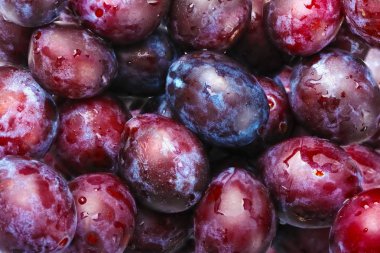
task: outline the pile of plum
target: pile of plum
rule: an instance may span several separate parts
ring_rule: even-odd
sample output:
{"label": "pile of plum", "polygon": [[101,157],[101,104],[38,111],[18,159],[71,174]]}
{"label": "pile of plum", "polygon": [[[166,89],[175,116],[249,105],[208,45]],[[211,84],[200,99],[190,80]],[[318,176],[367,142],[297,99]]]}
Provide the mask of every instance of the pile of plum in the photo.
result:
{"label": "pile of plum", "polygon": [[380,0],[33,0],[0,0],[0,253],[191,253],[379,253],[380,247]]}

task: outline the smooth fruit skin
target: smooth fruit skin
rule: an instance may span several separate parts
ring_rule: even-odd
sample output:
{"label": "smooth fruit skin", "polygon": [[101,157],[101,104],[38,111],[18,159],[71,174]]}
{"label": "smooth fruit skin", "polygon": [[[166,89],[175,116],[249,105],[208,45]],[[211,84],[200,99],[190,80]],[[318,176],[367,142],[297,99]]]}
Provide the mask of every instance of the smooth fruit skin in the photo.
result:
{"label": "smooth fruit skin", "polygon": [[342,1],[344,9],[347,22],[352,32],[360,36],[369,43],[376,45],[380,45],[380,22],[379,18],[380,12],[380,6],[378,0],[345,0]]}
{"label": "smooth fruit skin", "polygon": [[0,60],[2,65],[8,63],[18,65],[26,65],[30,39],[33,29],[20,26],[16,24],[6,21],[0,14]]}
{"label": "smooth fruit skin", "polygon": [[254,77],[246,71],[239,65],[227,57],[217,53],[205,51],[195,52],[183,56],[172,64],[169,70],[166,85],[166,92],[167,100],[174,113],[183,124],[205,141],[216,146],[229,147],[242,147],[254,141],[258,136],[257,130],[264,126],[267,121],[269,114],[269,106],[264,92]]}
{"label": "smooth fruit skin", "polygon": [[329,139],[335,142],[342,144],[358,143],[367,140],[373,136],[378,129],[380,110],[380,90],[373,78],[367,66],[360,60],[343,51],[332,51],[319,54],[309,59],[306,59],[296,66],[293,72],[291,80],[291,91],[290,100],[293,111],[297,118],[298,122],[308,130],[318,136]]}
{"label": "smooth fruit skin", "polygon": [[75,233],[77,222],[74,200],[66,181],[56,172],[50,167],[38,161],[12,156],[8,156],[0,160],[0,206],[1,210],[0,217],[0,252],[60,252],[68,246],[73,238]]}
{"label": "smooth fruit skin", "polygon": [[200,253],[227,253],[231,252],[250,253],[258,253],[265,252],[269,246],[275,234],[275,213],[267,190],[259,181],[252,177],[250,173],[241,168],[230,167],[221,173],[213,179],[200,203],[197,208],[194,219],[195,241],[196,247],[195,252]]}
{"label": "smooth fruit skin", "polygon": [[348,201],[345,204],[339,211],[331,229],[330,238],[330,253],[374,253],[379,251],[380,247],[380,222],[379,218],[380,212],[380,188],[375,188],[361,193]]}
{"label": "smooth fruit skin", "polygon": [[293,129],[294,119],[293,115],[285,88],[280,84],[269,78],[264,78],[260,77],[258,80],[266,95],[268,102],[269,108],[270,108],[268,120],[264,128],[260,130],[260,135],[263,139],[266,144],[271,144],[276,143],[287,138],[290,134]]}
{"label": "smooth fruit skin", "polygon": [[117,177],[110,173],[93,173],[80,176],[69,183],[70,190],[72,191],[76,206],[78,223],[76,232],[72,243],[69,248],[68,252],[84,253],[91,252],[116,253],[121,253],[126,249],[127,245],[131,238],[135,227],[136,205],[133,197],[130,192],[128,187]]}
{"label": "smooth fruit skin", "polygon": [[357,167],[344,150],[332,143],[326,140],[314,137],[305,136],[287,140],[268,149],[260,158],[258,162],[258,166],[265,184],[268,188],[274,201],[277,211],[281,223],[287,223],[294,226],[302,228],[321,228],[330,226],[337,212],[347,198],[348,199],[363,190],[360,184],[361,179]]}
{"label": "smooth fruit skin", "polygon": [[118,93],[145,97],[163,94],[165,90],[165,84],[167,72],[172,62],[176,56],[176,50],[174,46],[166,33],[162,31],[158,31],[153,34],[143,41],[135,45],[120,47],[116,48],[115,52],[118,60],[118,74],[116,78],[112,83],[111,89]]}
{"label": "smooth fruit skin", "polygon": [[66,4],[66,0],[35,0],[31,1],[21,0],[2,0],[0,3],[0,12],[6,20],[24,27],[36,27],[48,24],[58,17],[59,14],[63,9]]}
{"label": "smooth fruit skin", "polygon": [[0,157],[7,155],[17,155],[40,158],[46,154],[56,135],[58,124],[58,115],[56,106],[51,96],[41,88],[39,84],[34,80],[30,72],[26,70],[9,66],[4,66],[0,68]]}
{"label": "smooth fruit skin", "polygon": [[370,148],[363,145],[355,144],[350,145],[342,147],[349,155],[356,164],[358,169],[362,175],[362,181],[361,183],[363,190],[367,190],[380,187],[380,155]]}
{"label": "smooth fruit skin", "polygon": [[271,246],[276,249],[276,253],[327,253],[329,250],[329,238],[330,228],[312,229],[297,228],[297,227],[287,225],[283,226],[278,226],[278,227],[276,236]]}
{"label": "smooth fruit skin", "polygon": [[341,10],[340,0],[271,0],[266,6],[264,10],[268,33],[278,48],[290,54],[295,55],[306,56],[314,54],[321,50],[333,40],[339,29],[343,20],[343,16]]}
{"label": "smooth fruit skin", "polygon": [[252,4],[251,19],[248,27],[236,44],[231,49],[231,55],[239,61],[244,62],[250,69],[254,73],[264,74],[266,75],[276,73],[285,63],[286,58],[285,54],[276,47],[271,40],[267,32],[264,16],[264,5],[269,4],[264,0],[250,0]]}
{"label": "smooth fruit skin", "polygon": [[117,61],[113,50],[104,41],[85,29],[73,24],[60,25],[54,24],[49,26],[40,28],[33,33],[29,52],[28,65],[33,75],[45,89],[56,95],[66,98],[77,99],[92,97],[100,93],[105,90],[117,73]]}
{"label": "smooth fruit skin", "polygon": [[189,209],[195,205],[200,199],[203,192],[207,186],[209,178],[209,169],[208,160],[202,145],[200,141],[187,129],[182,125],[171,119],[162,116],[151,114],[145,114],[136,116],[127,122],[125,129],[125,134],[126,142],[120,153],[119,163],[120,173],[130,186],[134,193],[137,200],[144,205],[156,211],[167,213],[178,213]]}
{"label": "smooth fruit skin", "polygon": [[120,101],[108,94],[103,95],[88,99],[69,101],[59,107],[60,115],[59,128],[56,143],[56,152],[59,157],[70,169],[70,174],[77,175],[98,171],[117,172],[118,155],[123,145],[123,140],[122,136],[124,129],[124,125],[131,116],[128,111],[124,108]]}
{"label": "smooth fruit skin", "polygon": [[137,210],[136,223],[137,224],[132,238],[125,253],[160,253],[175,252],[182,253],[182,251],[177,251],[183,246],[184,246],[189,238],[192,231],[192,212],[187,212],[175,214],[166,214],[150,210],[150,209],[139,206]]}
{"label": "smooth fruit skin", "polygon": [[104,38],[108,39],[116,44],[122,45],[126,45],[138,42],[149,36],[159,25],[163,17],[165,17],[169,9],[170,1],[168,0],[106,0],[69,0],[69,6],[79,18],[84,26],[95,32]]}
{"label": "smooth fruit skin", "polygon": [[251,9],[251,0],[210,0],[206,1],[202,0],[174,0],[171,7],[169,23],[169,29],[175,41],[185,48],[202,49],[208,49],[222,51],[232,46],[245,31],[250,19]]}

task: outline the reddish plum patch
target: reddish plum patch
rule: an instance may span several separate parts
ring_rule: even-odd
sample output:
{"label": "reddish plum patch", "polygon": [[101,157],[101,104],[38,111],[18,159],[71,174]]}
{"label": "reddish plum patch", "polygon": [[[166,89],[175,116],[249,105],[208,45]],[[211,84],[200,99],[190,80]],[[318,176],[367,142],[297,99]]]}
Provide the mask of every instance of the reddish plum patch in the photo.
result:
{"label": "reddish plum patch", "polygon": [[24,155],[38,158],[43,156],[48,150],[56,134],[57,128],[57,119],[58,117],[55,104],[50,95],[46,93],[32,77],[32,75],[26,70],[16,68],[14,67],[4,66],[0,68],[0,157],[7,155]]}
{"label": "reddish plum patch", "polygon": [[266,188],[246,171],[242,169],[231,167],[220,174],[211,182],[206,193],[196,210],[195,218],[194,222],[195,226],[195,240],[196,248],[195,252],[206,252],[211,253],[224,252],[257,253],[264,252],[269,246],[275,234],[275,213]]}
{"label": "reddish plum patch", "polygon": [[50,167],[40,162],[16,157],[9,156],[0,160],[0,209],[2,210],[0,216],[0,252],[57,252],[67,247],[74,236],[77,221],[76,217],[74,199],[65,180]]}
{"label": "reddish plum patch", "polygon": [[235,0],[231,1],[211,0],[206,1],[202,0],[174,0],[171,7],[169,25],[170,31],[174,39],[180,44],[185,47],[191,47],[197,49],[203,49],[224,50],[230,47],[243,33],[249,21],[251,12],[251,0]]}
{"label": "reddish plum patch", "polygon": [[107,87],[115,76],[117,71],[117,62],[114,52],[103,41],[87,31],[75,25],[55,25],[57,24],[38,29],[33,33],[31,44],[29,51],[29,67],[33,75],[41,84],[45,88],[56,95],[74,99],[90,97],[97,95]]}
{"label": "reddish plum patch", "polygon": [[342,51],[332,51],[317,55],[310,59],[306,59],[302,62],[294,69],[291,81],[291,104],[294,112],[300,124],[318,136],[326,138],[339,143],[346,144],[359,142],[367,140],[374,135],[377,130],[379,122],[378,117],[380,114],[380,90],[373,78],[369,70],[363,62]]}
{"label": "reddish plum patch", "polygon": [[69,5],[81,20],[83,25],[89,28],[103,37],[108,39],[117,44],[131,44],[139,41],[145,38],[153,32],[159,25],[161,20],[166,14],[168,10],[170,2],[169,0],[90,0],[69,0]]}
{"label": "reddish plum patch", "polygon": [[356,164],[358,168],[362,175],[363,180],[361,184],[364,190],[380,187],[380,155],[373,150],[367,147],[362,145],[355,144],[353,145],[345,146],[344,149],[351,157]]}
{"label": "reddish plum patch", "polygon": [[190,208],[198,202],[208,182],[209,170],[207,157],[199,140],[188,130],[183,126],[168,118],[152,114],[143,114],[135,117],[128,121],[126,125],[125,134],[127,139],[125,146],[122,150],[120,158],[120,172],[128,182],[134,192],[137,199],[142,203],[158,211],[169,213],[181,212]]}
{"label": "reddish plum patch", "polygon": [[377,252],[380,248],[380,219],[378,218],[380,215],[380,189],[377,188],[362,192],[345,203],[338,213],[331,229],[330,238],[330,253],[352,253]]}
{"label": "reddish plum patch", "polygon": [[380,14],[380,5],[378,0],[345,0],[342,1],[344,8],[347,22],[353,32],[361,37],[367,41],[367,42],[372,43],[379,45],[380,43],[380,22],[379,18]]}
{"label": "reddish plum patch", "polygon": [[274,200],[281,222],[302,228],[313,228],[326,227],[330,226],[337,212],[345,200],[353,196],[361,191],[360,180],[360,176],[356,166],[344,150],[326,140],[321,139],[314,137],[301,137],[288,140],[274,146],[265,152],[259,160],[259,165],[265,184],[269,189]]}
{"label": "reddish plum patch", "polygon": [[71,181],[69,185],[74,197],[77,211],[78,226],[72,243],[70,246],[70,252],[100,252],[107,253],[122,252],[125,250],[134,230],[135,224],[136,207],[135,202],[126,185],[118,178],[112,174],[104,173],[94,173],[80,176]]}
{"label": "reddish plum patch", "polygon": [[282,50],[290,54],[297,55],[311,55],[318,52],[326,46],[333,40],[339,29],[343,19],[341,8],[340,0],[271,0],[265,7],[265,15],[268,31],[275,44]]}
{"label": "reddish plum patch", "polygon": [[124,129],[124,125],[130,116],[124,109],[119,101],[108,95],[103,95],[98,97],[77,101],[69,101],[60,107],[60,124],[57,137],[56,148],[58,156],[69,166],[71,173],[75,175],[102,170],[109,171],[116,171],[118,154],[122,146],[122,134]]}

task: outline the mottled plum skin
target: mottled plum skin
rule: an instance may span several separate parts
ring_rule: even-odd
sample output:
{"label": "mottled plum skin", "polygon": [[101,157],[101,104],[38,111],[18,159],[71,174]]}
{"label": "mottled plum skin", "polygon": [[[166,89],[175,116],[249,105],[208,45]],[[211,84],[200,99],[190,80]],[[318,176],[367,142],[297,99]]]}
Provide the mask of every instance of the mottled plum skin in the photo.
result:
{"label": "mottled plum skin", "polygon": [[265,184],[269,189],[274,200],[278,213],[281,222],[303,228],[320,228],[330,226],[337,212],[345,200],[353,196],[361,191],[360,180],[360,176],[356,166],[344,150],[326,140],[321,139],[314,137],[298,137],[283,142],[274,146],[266,151],[261,157],[258,163]]}
{"label": "mottled plum skin", "polygon": [[225,56],[211,52],[204,51],[202,52],[196,52],[183,56],[172,64],[169,70],[167,81],[166,94],[168,102],[177,118],[188,128],[200,136],[200,138],[213,145],[225,147],[242,147],[254,141],[258,136],[257,130],[264,126],[268,119],[269,113],[269,106],[264,92],[254,77],[248,73],[240,66]]}
{"label": "mottled plum skin", "polygon": [[33,31],[32,29],[23,27],[13,23],[6,21],[0,14],[0,64],[10,63],[17,65],[26,65],[29,45],[30,37]]}
{"label": "mottled plum skin", "polygon": [[70,190],[72,191],[76,206],[78,223],[76,232],[72,243],[69,248],[68,252],[83,253],[92,252],[115,253],[121,253],[126,249],[127,245],[131,238],[135,227],[136,205],[134,200],[128,188],[119,178],[114,175],[106,173],[96,173],[92,174],[87,174],[76,178],[69,183]]}
{"label": "mottled plum skin", "polygon": [[334,38],[338,31],[343,20],[343,16],[341,10],[340,0],[273,0],[266,5],[264,10],[268,33],[278,48],[290,54],[305,56],[315,54],[329,44]]}
{"label": "mottled plum skin", "polygon": [[110,95],[104,95],[96,97],[77,101],[69,101],[60,107],[60,121],[56,144],[56,149],[58,156],[70,167],[70,172],[74,175],[97,171],[116,171],[118,154],[123,146],[122,135],[126,121],[130,118],[130,114],[124,109],[119,101]]}
{"label": "mottled plum skin", "polygon": [[36,27],[44,25],[49,23],[53,21],[57,17],[64,7],[67,1],[63,0],[35,0],[31,1],[27,0],[2,0],[0,3],[0,12],[4,17],[7,20],[13,23],[26,27]]}
{"label": "mottled plum skin", "polygon": [[345,203],[338,213],[331,229],[330,238],[330,253],[349,253],[378,252],[380,245],[380,221],[378,218],[380,214],[380,188],[367,190],[354,197]]}
{"label": "mottled plum skin", "polygon": [[361,183],[363,190],[368,190],[374,188],[380,187],[380,155],[370,148],[362,145],[354,144],[343,147],[345,151],[349,154],[353,161],[356,163],[357,167],[362,175],[362,181]]}
{"label": "mottled plum skin", "polygon": [[167,72],[176,54],[174,46],[165,33],[161,32],[157,32],[142,42],[128,47],[120,47],[115,50],[118,61],[118,67],[119,69],[117,78],[112,82],[112,89],[129,95],[140,96],[153,96],[163,94],[165,90],[165,83]]}
{"label": "mottled plum skin", "polygon": [[289,94],[291,90],[291,77],[293,70],[293,68],[289,66],[285,65],[283,68],[274,78],[275,81],[283,86],[286,92]]}
{"label": "mottled plum skin", "polygon": [[194,221],[195,229],[195,241],[196,247],[195,252],[222,253],[236,252],[245,253],[257,253],[264,252],[269,246],[275,234],[275,213],[266,188],[246,171],[242,169],[231,167],[224,171],[214,178],[196,210]]}
{"label": "mottled plum skin", "polygon": [[38,29],[33,34],[29,52],[28,64],[33,75],[41,84],[46,89],[56,95],[68,98],[75,99],[91,97],[100,93],[109,85],[111,80],[116,76],[117,68],[117,62],[116,57],[112,49],[107,46],[104,41],[76,25],[59,25],[55,24],[50,26]]}
{"label": "mottled plum skin", "polygon": [[266,144],[272,144],[280,141],[284,139],[289,136],[293,128],[293,116],[290,105],[288,100],[288,96],[283,86],[279,85],[273,80],[269,78],[259,78],[258,80],[266,95],[268,102],[269,108],[270,108],[268,120],[264,128],[260,130],[260,135],[263,139]]}
{"label": "mottled plum skin", "polygon": [[313,133],[321,137],[327,138],[335,142],[343,144],[357,143],[368,139],[375,134],[378,126],[378,117],[380,114],[380,91],[369,70],[363,62],[342,51],[333,51],[317,55],[310,59],[305,60],[294,69],[291,81],[291,104],[294,112],[300,124]]}
{"label": "mottled plum skin", "polygon": [[123,0],[69,0],[69,6],[81,20],[83,25],[105,38],[110,39],[114,44],[127,45],[140,41],[150,35],[159,25],[162,19],[168,11],[170,3],[170,0],[131,0],[127,1]]}
{"label": "mottled plum skin", "polygon": [[261,74],[267,74],[274,73],[279,70],[285,62],[285,56],[272,42],[269,37],[265,28],[265,21],[263,15],[265,0],[250,0],[252,4],[251,19],[247,29],[243,34],[240,40],[232,48],[232,55],[236,56],[249,66],[251,71],[260,73]]}
{"label": "mottled plum skin", "polygon": [[222,51],[233,45],[245,31],[250,19],[251,9],[251,0],[236,0],[230,1],[224,0],[173,0],[170,13],[169,26],[170,32],[174,39],[181,45],[186,48],[203,49],[209,49]]}
{"label": "mottled plum skin", "polygon": [[312,229],[303,229],[291,226],[285,225],[287,226],[281,226],[278,228],[276,236],[274,240],[273,246],[277,253],[325,253],[329,252],[329,236],[330,228]]}
{"label": "mottled plum skin", "polygon": [[352,33],[346,24],[344,22],[344,24],[340,29],[336,37],[333,42],[329,45],[329,47],[336,48],[342,50],[343,50],[349,53],[353,56],[362,59],[364,59],[368,52],[370,48],[370,46],[360,37]]}
{"label": "mottled plum skin", "polygon": [[380,22],[379,18],[380,12],[380,6],[378,0],[343,0],[342,3],[344,7],[345,14],[347,23],[348,23],[352,32],[358,35],[364,39],[368,42],[376,45],[380,45]]}
{"label": "mottled plum skin", "polygon": [[29,71],[9,66],[4,66],[0,68],[0,157],[7,155],[19,155],[40,158],[47,152],[57,132],[57,125],[58,115],[55,104],[50,95],[45,92],[33,78]]}
{"label": "mottled plum skin", "polygon": [[50,167],[40,162],[12,156],[8,156],[0,160],[0,207],[2,211],[0,215],[0,252],[59,252],[68,246],[74,236],[77,221],[76,217],[75,206],[73,197],[65,180]]}
{"label": "mottled plum skin", "polygon": [[125,253],[154,253],[181,252],[183,251],[178,251],[187,241],[189,237],[192,223],[192,218],[191,213],[165,214],[152,211],[143,207],[138,207],[136,222],[137,225],[132,238]]}
{"label": "mottled plum skin", "polygon": [[192,133],[183,126],[172,120],[162,116],[151,114],[143,114],[135,117],[128,121],[125,128],[126,143],[121,152],[120,159],[120,172],[130,185],[135,194],[135,197],[143,204],[157,211],[168,213],[175,213],[184,211],[195,205],[200,199],[202,194],[208,183],[209,171],[208,160],[201,143]]}

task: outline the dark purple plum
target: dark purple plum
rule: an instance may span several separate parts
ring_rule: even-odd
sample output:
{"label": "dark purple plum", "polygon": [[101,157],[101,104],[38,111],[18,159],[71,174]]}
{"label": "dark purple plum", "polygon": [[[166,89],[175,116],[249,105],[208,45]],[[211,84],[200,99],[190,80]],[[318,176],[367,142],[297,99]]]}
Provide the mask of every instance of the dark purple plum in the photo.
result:
{"label": "dark purple plum", "polygon": [[265,21],[263,17],[263,11],[266,0],[250,0],[252,4],[251,19],[247,29],[243,34],[241,39],[232,48],[232,55],[240,59],[249,66],[251,71],[263,74],[275,73],[276,71],[280,70],[283,65],[286,61],[286,56],[278,49],[274,45],[270,39],[265,28]]}
{"label": "dark purple plum", "polygon": [[276,236],[273,243],[273,247],[276,249],[276,253],[329,253],[329,238],[330,228],[312,229],[303,229],[287,225],[285,226],[281,226],[278,228]]}
{"label": "dark purple plum", "polygon": [[74,239],[69,248],[68,252],[97,252],[108,253],[123,252],[126,248],[132,236],[135,226],[136,207],[135,202],[127,186],[116,176],[108,173],[96,173],[79,176],[69,183],[70,190],[72,191],[76,206],[78,223]]}
{"label": "dark purple plum", "polygon": [[15,67],[3,66],[0,69],[0,157],[7,155],[18,155],[39,158],[43,157],[48,150],[56,135],[58,124],[58,115],[55,103],[50,95],[44,91],[34,79],[29,71]]}
{"label": "dark purple plum", "polygon": [[68,98],[75,99],[91,97],[100,93],[109,85],[111,80],[116,76],[117,68],[117,61],[113,50],[106,45],[104,41],[82,28],[76,25],[59,25],[55,24],[50,26],[37,29],[33,34],[29,54],[29,67],[33,75],[40,84],[49,91],[56,95]]}
{"label": "dark purple plum", "polygon": [[274,78],[275,81],[282,85],[287,93],[289,94],[291,89],[291,77],[293,69],[293,68],[287,65],[283,67],[283,68]]}
{"label": "dark purple plum", "polygon": [[27,62],[30,37],[33,31],[31,28],[26,28],[13,23],[6,21],[0,14],[0,62],[3,66],[3,64],[8,63],[17,65],[19,64],[26,65]]}
{"label": "dark purple plum", "polygon": [[200,136],[200,138],[211,144],[226,147],[239,147],[244,146],[254,141],[258,136],[258,130],[266,124],[269,113],[269,106],[264,92],[255,78],[244,70],[241,66],[223,55],[212,52],[204,51],[185,55],[173,63],[170,68],[167,79],[166,95],[169,103],[176,117],[188,128]]}
{"label": "dark purple plum", "polygon": [[162,32],[157,32],[152,35],[142,42],[128,47],[118,47],[115,51],[118,61],[118,65],[119,69],[117,78],[112,82],[112,89],[120,93],[137,96],[151,96],[163,94],[165,90],[165,82],[167,73],[172,61],[176,55],[176,50],[166,34]]}
{"label": "dark purple plum", "polygon": [[250,173],[240,168],[230,167],[214,178],[196,210],[194,221],[196,252],[216,253],[220,252],[259,253],[264,252],[268,249],[275,234],[275,213],[266,188],[257,180],[252,177]]}
{"label": "dark purple plum", "polygon": [[161,95],[163,96],[152,97],[147,100],[141,111],[143,113],[153,113],[161,115],[169,118],[173,118],[174,116],[171,108],[168,103],[165,95]]}
{"label": "dark purple plum", "polygon": [[363,62],[342,51],[332,51],[319,54],[310,59],[306,59],[298,65],[294,69],[291,81],[291,105],[299,123],[316,135],[323,137],[342,144],[347,144],[365,141],[375,134],[378,127],[379,122],[378,118],[380,114],[380,90],[373,78],[369,70]]}
{"label": "dark purple plum", "polygon": [[60,107],[60,116],[59,129],[56,144],[56,151],[60,159],[69,166],[71,174],[76,175],[98,171],[117,171],[118,155],[123,145],[122,135],[126,121],[130,118],[130,114],[125,110],[120,101],[109,95],[102,95],[97,97],[75,101],[68,101]]}
{"label": "dark purple plum", "polygon": [[149,36],[159,25],[163,17],[165,17],[170,5],[170,0],[110,0],[69,0],[69,5],[81,20],[83,25],[105,38],[109,39],[114,43],[124,45],[135,43]]}
{"label": "dark purple plum", "polygon": [[202,145],[198,139],[187,129],[182,125],[168,118],[162,116],[151,114],[137,115],[126,123],[125,130],[126,143],[120,154],[120,173],[129,184],[135,194],[134,196],[143,204],[155,210],[166,213],[175,213],[184,211],[195,205],[200,199],[203,192],[207,186],[209,178],[209,167],[208,160]]}
{"label": "dark purple plum", "polygon": [[264,16],[266,20],[267,28],[269,34],[276,46],[285,52],[294,55],[298,55],[305,56],[314,54],[320,51],[332,41],[340,28],[343,18],[340,1],[341,0],[272,0],[265,6]]}
{"label": "dark purple plum", "polygon": [[260,135],[263,139],[266,144],[272,144],[281,141],[289,136],[293,128],[294,119],[288,99],[288,96],[283,86],[277,83],[273,80],[269,78],[259,78],[258,80],[266,95],[268,102],[269,108],[270,108],[268,121],[263,129],[260,129]]}
{"label": "dark purple plum", "polygon": [[353,196],[362,190],[360,183],[361,177],[355,164],[344,150],[332,143],[326,140],[313,137],[299,137],[285,141],[270,148],[262,155],[258,163],[264,181],[270,192],[276,206],[281,223],[287,223],[294,226],[304,228],[321,228],[330,226],[337,212],[345,200]]}
{"label": "dark purple plum", "polygon": [[26,0],[2,0],[0,3],[0,12],[6,20],[19,25],[26,27],[36,27],[41,26],[47,24],[51,22],[56,18],[62,10],[66,4],[66,0],[32,0],[34,1]]}
{"label": "dark purple plum", "polygon": [[0,207],[2,211],[0,214],[0,252],[60,252],[66,248],[73,239],[77,225],[77,218],[75,208],[74,200],[66,181],[56,172],[50,167],[40,162],[13,156],[9,156],[0,160]]}
{"label": "dark purple plum", "polygon": [[344,149],[350,156],[357,166],[362,175],[362,183],[361,183],[363,190],[366,190],[374,188],[380,187],[380,155],[370,148],[362,145],[354,144],[343,147]]}
{"label": "dark purple plum", "polygon": [[363,252],[374,253],[380,249],[380,219],[377,218],[380,216],[380,189],[378,188],[365,191],[347,201],[338,213],[331,229],[330,238],[330,253],[365,253]]}
{"label": "dark purple plum", "polygon": [[192,217],[191,213],[167,214],[152,211],[143,207],[138,207],[137,212],[136,223],[137,225],[132,238],[125,253],[158,253],[175,252],[182,253],[182,251],[177,251],[183,246],[184,246],[189,238],[192,225]]}
{"label": "dark purple plum", "polygon": [[344,24],[339,31],[339,32],[334,40],[329,46],[333,48],[337,48],[338,49],[343,50],[349,53],[353,56],[362,59],[364,59],[370,47],[362,38],[352,33],[346,24]]}
{"label": "dark purple plum", "polygon": [[244,32],[250,20],[251,8],[251,0],[210,0],[206,1],[202,0],[173,0],[170,13],[169,26],[170,33],[177,42],[185,48],[204,49],[210,49],[222,51],[233,45]]}
{"label": "dark purple plum", "polygon": [[347,22],[354,33],[358,35],[364,39],[368,42],[373,44],[380,45],[380,22],[379,18],[380,14],[380,6],[378,0],[346,0],[342,1],[342,5],[343,4]]}

